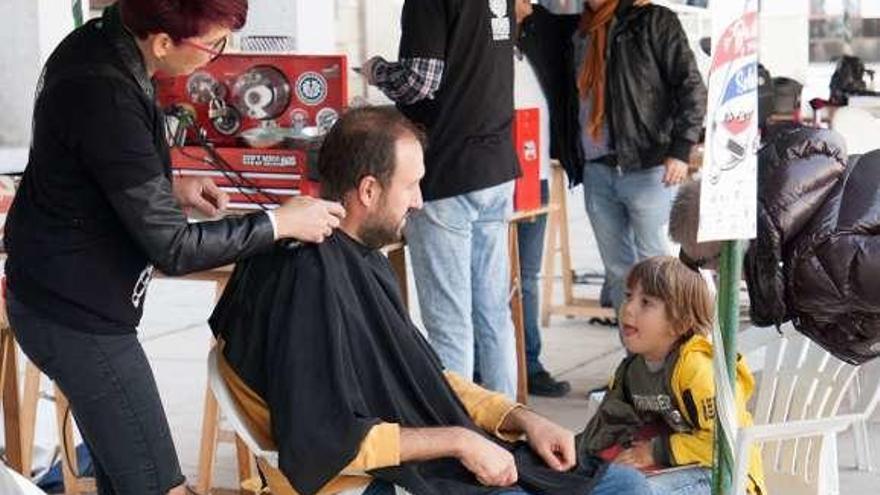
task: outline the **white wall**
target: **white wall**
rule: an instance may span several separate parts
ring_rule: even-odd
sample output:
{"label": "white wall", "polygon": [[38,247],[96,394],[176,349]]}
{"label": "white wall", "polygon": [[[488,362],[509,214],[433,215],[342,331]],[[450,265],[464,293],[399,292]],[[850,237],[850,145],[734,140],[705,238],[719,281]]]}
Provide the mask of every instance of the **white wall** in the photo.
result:
{"label": "white wall", "polygon": [[[360,67],[369,56],[380,55],[389,60],[397,60],[400,35],[400,16],[403,0],[336,0],[336,17],[335,24],[337,52],[347,54],[349,67]],[[349,92],[351,97],[367,98],[371,103],[387,103],[390,101],[374,88],[368,88],[362,77],[353,71],[349,71]]]}
{"label": "white wall", "polygon": [[[295,0],[296,6],[296,20],[297,52],[311,54],[337,54],[336,43],[336,34],[334,28],[336,6],[334,2],[326,0]],[[278,0],[273,0],[273,6]]]}
{"label": "white wall", "polygon": [[294,39],[292,50],[297,53],[312,54],[336,54],[336,34],[334,28],[336,5],[333,1],[297,0],[249,0],[248,19],[243,29],[237,34],[242,37],[253,36],[288,36]]}
{"label": "white wall", "polygon": [[770,72],[774,77],[783,76],[805,83],[808,77],[809,61],[809,20],[810,4],[809,0],[764,0],[760,2],[759,31],[759,60]]}
{"label": "white wall", "polygon": [[34,88],[39,73],[40,57],[40,46],[37,33],[39,27],[38,4],[32,0],[14,0],[11,5],[5,8],[5,13],[0,19],[0,62],[2,66],[0,73],[0,106],[3,110],[0,114],[0,146],[26,146],[30,137],[30,119]]}

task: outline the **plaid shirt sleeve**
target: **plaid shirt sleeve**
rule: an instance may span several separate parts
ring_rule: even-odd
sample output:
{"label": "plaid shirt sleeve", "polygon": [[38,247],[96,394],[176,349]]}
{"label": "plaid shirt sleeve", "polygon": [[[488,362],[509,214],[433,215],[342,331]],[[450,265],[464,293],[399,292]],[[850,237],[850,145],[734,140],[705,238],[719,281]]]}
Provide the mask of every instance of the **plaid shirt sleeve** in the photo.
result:
{"label": "plaid shirt sleeve", "polygon": [[404,58],[396,63],[378,59],[372,67],[374,84],[390,99],[398,103],[406,105],[413,104],[425,99],[432,99],[441,82],[445,65],[444,60],[431,58]]}

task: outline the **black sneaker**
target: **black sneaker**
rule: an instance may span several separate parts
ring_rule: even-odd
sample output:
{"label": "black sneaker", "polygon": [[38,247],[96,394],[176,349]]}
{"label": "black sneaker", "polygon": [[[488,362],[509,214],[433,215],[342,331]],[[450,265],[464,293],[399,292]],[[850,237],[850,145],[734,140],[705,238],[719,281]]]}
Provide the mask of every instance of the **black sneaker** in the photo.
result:
{"label": "black sneaker", "polygon": [[528,376],[528,393],[531,395],[546,397],[562,397],[568,394],[571,389],[569,381],[556,381],[547,371],[542,371]]}
{"label": "black sneaker", "polygon": [[619,323],[617,318],[603,318],[593,317],[595,318],[590,318],[588,322],[590,325],[594,325],[610,327],[617,327]]}

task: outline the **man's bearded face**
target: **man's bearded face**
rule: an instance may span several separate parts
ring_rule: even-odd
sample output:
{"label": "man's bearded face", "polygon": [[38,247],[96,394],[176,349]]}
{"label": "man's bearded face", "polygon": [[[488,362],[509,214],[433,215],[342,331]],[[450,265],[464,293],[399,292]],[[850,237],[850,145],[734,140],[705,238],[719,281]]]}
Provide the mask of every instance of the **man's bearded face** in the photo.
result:
{"label": "man's bearded face", "polygon": [[389,208],[387,194],[383,192],[379,206],[375,214],[370,217],[362,224],[359,235],[362,242],[368,247],[376,249],[401,241],[406,220],[412,210],[408,209],[401,215]]}

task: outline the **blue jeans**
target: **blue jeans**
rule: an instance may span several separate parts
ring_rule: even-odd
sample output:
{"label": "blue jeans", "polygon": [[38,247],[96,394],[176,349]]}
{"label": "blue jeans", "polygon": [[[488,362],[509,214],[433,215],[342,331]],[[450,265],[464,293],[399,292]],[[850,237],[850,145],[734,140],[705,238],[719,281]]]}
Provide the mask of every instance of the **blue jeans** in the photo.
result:
{"label": "blue jeans", "polygon": [[712,472],[709,468],[695,467],[694,468],[653,476],[647,479],[653,494],[658,495],[710,495],[711,491]]}
{"label": "blue jeans", "polygon": [[633,172],[619,173],[617,169],[600,163],[587,163],[584,168],[584,187],[585,205],[595,236],[605,270],[608,295],[615,310],[619,310],[625,295],[625,277],[632,266],[637,262],[648,257],[671,254],[671,247],[667,232],[671,207],[677,188],[666,187],[662,182],[666,167],[660,166]]}
{"label": "blue jeans", "polygon": [[[537,217],[532,221],[522,221],[517,223],[523,313],[525,336],[525,348],[527,368],[527,372],[530,376],[545,370],[540,361],[540,356],[542,344],[539,323],[539,277],[542,265],[547,217],[546,213]],[[547,180],[541,180],[541,192],[542,204],[546,204],[548,192]]]}
{"label": "blue jeans", "polygon": [[[628,467],[611,464],[604,475],[593,488],[589,495],[653,495],[644,475],[638,470]],[[394,495],[394,486],[386,482],[377,480],[372,482],[362,495]],[[517,488],[498,493],[497,495],[532,495],[522,489]]]}
{"label": "blue jeans", "polygon": [[479,373],[483,386],[515,398],[517,380],[514,332],[509,305],[509,287],[508,221],[513,209],[512,201],[514,182],[510,181],[501,185],[449,198],[427,202],[421,210],[410,217],[405,231],[423,320],[429,339],[445,368],[469,378],[474,375],[475,347],[479,353]]}

